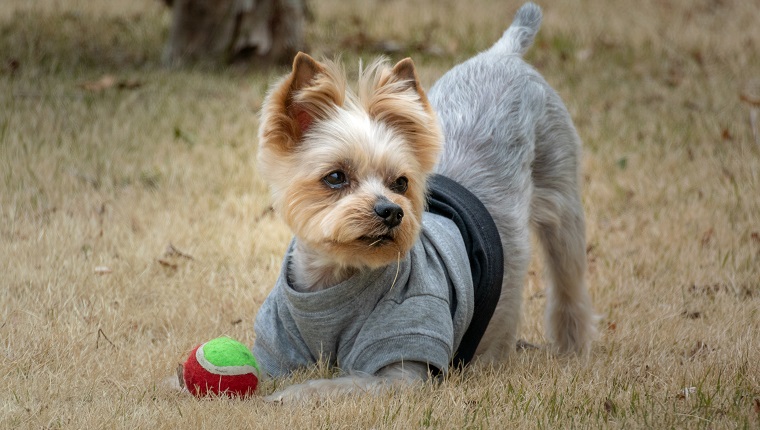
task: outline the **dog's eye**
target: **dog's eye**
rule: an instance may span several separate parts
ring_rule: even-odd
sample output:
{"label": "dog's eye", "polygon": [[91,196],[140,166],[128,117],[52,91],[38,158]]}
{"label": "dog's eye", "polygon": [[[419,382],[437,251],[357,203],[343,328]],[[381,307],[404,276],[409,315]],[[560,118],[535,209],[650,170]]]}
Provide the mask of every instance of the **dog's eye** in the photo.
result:
{"label": "dog's eye", "polygon": [[348,184],[348,180],[344,172],[340,171],[334,171],[325,176],[322,180],[326,185],[332,189],[338,189],[342,188]]}
{"label": "dog's eye", "polygon": [[404,194],[406,191],[408,187],[408,179],[404,176],[402,176],[398,178],[388,187],[394,192],[400,194]]}

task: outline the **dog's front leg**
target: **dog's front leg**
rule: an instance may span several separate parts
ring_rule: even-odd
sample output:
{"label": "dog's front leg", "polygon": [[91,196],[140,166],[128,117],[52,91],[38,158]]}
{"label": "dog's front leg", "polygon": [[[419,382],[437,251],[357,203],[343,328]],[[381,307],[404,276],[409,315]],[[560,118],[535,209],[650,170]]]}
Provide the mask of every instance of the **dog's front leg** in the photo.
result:
{"label": "dog's front leg", "polygon": [[388,365],[380,369],[376,375],[356,374],[329,379],[323,379],[311,380],[304,383],[293,385],[272,394],[264,398],[265,401],[279,403],[289,403],[307,401],[311,399],[325,399],[345,395],[362,394],[366,393],[377,394],[399,385],[411,385],[415,383],[424,381],[428,378],[429,370],[427,364],[416,362],[400,362]]}

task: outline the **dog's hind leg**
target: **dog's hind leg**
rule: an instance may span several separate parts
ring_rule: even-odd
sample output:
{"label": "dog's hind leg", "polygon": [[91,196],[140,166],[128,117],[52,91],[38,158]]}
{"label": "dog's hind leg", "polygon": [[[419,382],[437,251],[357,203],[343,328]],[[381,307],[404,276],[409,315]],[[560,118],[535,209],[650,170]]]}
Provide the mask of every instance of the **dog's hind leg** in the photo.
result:
{"label": "dog's hind leg", "polygon": [[529,191],[521,196],[524,196],[524,202],[519,202],[520,198],[515,200],[514,209],[507,217],[503,212],[498,222],[505,260],[501,294],[496,308],[493,315],[476,351],[477,363],[481,365],[495,364],[504,360],[514,351],[517,341],[517,331],[519,327],[521,318],[522,292],[531,255],[530,234],[527,210],[522,214],[522,208],[528,208]]}
{"label": "dog's hind leg", "polygon": [[542,246],[547,275],[546,335],[557,352],[585,355],[589,352],[591,342],[596,336],[597,317],[593,311],[586,283],[586,246],[584,214],[580,194],[580,140],[573,127],[568,114],[559,98],[550,96],[542,123],[537,129],[536,156],[533,167],[534,188],[531,205],[531,222]]}

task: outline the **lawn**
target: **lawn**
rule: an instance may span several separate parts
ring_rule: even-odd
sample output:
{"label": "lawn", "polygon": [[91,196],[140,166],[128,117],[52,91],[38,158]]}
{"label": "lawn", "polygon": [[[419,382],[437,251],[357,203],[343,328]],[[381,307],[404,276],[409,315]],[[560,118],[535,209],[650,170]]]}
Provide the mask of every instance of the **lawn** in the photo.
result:
{"label": "lawn", "polygon": [[[0,6],[0,428],[590,428],[759,428],[760,420],[760,124],[751,124],[749,98],[760,77],[760,2],[744,0],[545,1],[543,27],[527,58],[563,96],[584,142],[583,197],[587,218],[589,281],[594,306],[602,316],[600,335],[588,360],[554,357],[542,349],[519,351],[499,368],[455,373],[440,384],[398,390],[376,397],[360,396],[294,406],[266,404],[261,400],[196,399],[165,384],[195,344],[224,334],[253,345],[253,318],[276,278],[290,233],[271,211],[268,193],[256,170],[258,114],[267,86],[288,69],[247,67],[166,69],[159,63],[171,16],[160,1],[3,0]],[[452,66],[491,45],[509,24],[519,1],[311,0],[314,16],[306,32],[312,55],[330,58],[340,55],[350,71],[386,50],[393,61],[411,55],[427,88]],[[543,345],[544,287],[537,258],[525,289],[521,339]],[[285,380],[265,382],[260,392],[331,372],[316,367]]]}

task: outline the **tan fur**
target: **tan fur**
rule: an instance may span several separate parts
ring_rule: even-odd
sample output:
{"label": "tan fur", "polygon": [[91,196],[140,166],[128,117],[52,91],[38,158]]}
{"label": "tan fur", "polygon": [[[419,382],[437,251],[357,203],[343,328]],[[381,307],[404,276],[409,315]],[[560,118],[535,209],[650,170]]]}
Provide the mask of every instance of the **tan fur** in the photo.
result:
{"label": "tan fur", "polygon": [[[319,284],[331,282],[352,272],[349,268],[379,267],[391,263],[410,249],[418,235],[425,203],[426,181],[436,163],[441,147],[442,138],[436,117],[422,89],[410,59],[402,60],[392,69],[384,59],[377,60],[360,72],[355,93],[348,87],[342,67],[332,62],[319,62],[300,52],[294,60],[293,71],[276,85],[268,95],[264,106],[260,131],[259,168],[271,189],[274,207],[293,231],[304,251],[296,260],[311,273],[301,273],[304,283],[320,280]],[[376,237],[389,233],[372,208],[381,197],[400,206],[404,212],[403,222],[390,233],[393,240],[375,241]],[[351,183],[346,189],[332,190],[323,183],[323,177],[336,169],[346,173]],[[401,175],[409,180],[408,191],[399,195],[388,188]],[[316,286],[309,284],[303,288],[311,289]]]}

